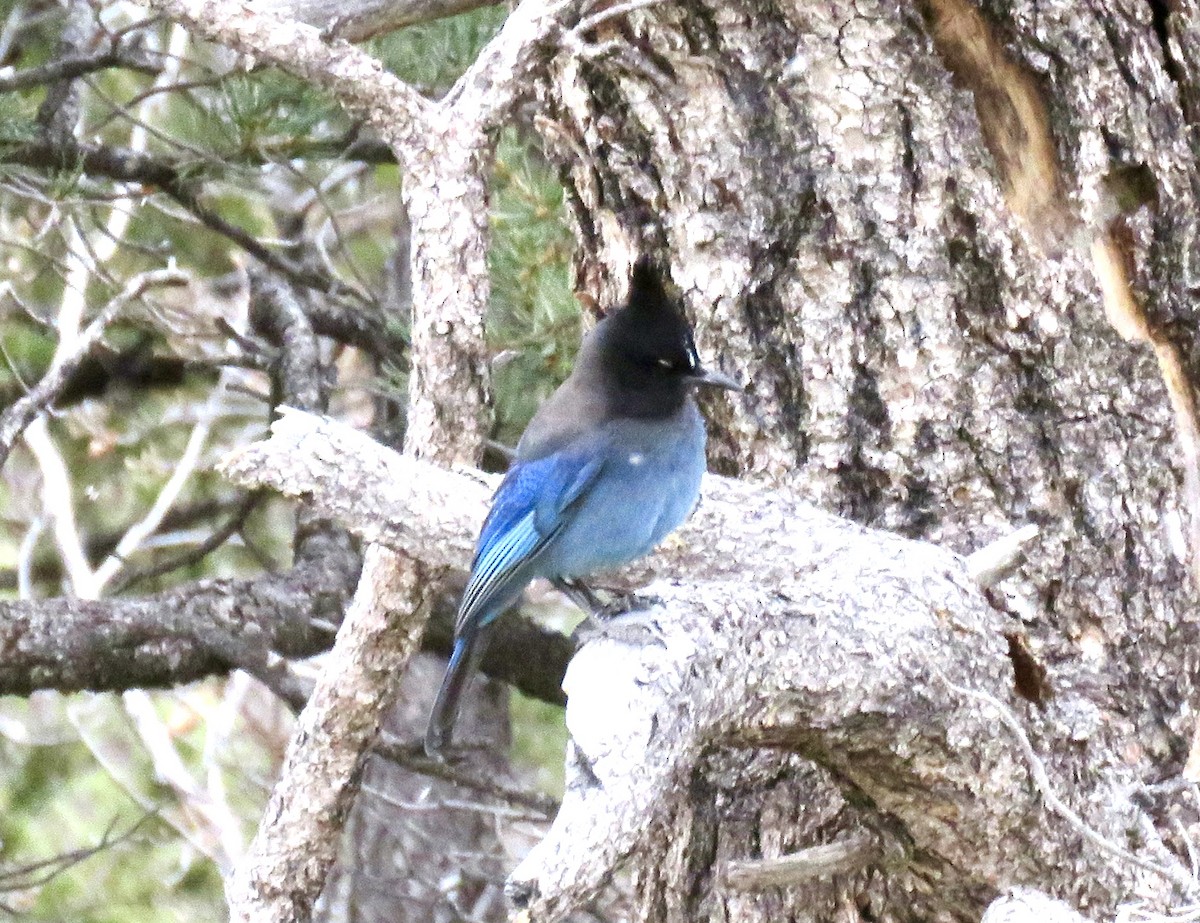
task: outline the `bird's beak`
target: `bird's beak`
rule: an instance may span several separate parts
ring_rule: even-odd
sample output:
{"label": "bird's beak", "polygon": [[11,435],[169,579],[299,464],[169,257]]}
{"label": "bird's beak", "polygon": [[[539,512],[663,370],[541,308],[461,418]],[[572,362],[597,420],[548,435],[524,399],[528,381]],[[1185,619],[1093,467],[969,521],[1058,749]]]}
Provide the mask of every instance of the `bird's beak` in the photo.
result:
{"label": "bird's beak", "polygon": [[700,386],[712,387],[742,392],[743,386],[733,378],[718,370],[711,370],[700,368],[693,376],[694,383]]}

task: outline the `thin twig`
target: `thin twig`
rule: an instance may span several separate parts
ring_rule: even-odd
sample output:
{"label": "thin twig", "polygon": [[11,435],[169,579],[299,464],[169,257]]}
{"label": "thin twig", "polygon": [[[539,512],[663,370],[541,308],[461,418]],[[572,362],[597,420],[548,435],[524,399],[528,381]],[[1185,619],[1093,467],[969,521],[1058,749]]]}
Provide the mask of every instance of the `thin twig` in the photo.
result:
{"label": "thin twig", "polygon": [[156,805],[150,797],[140,790],[130,777],[127,754],[123,748],[120,754],[116,753],[117,746],[110,742],[104,734],[90,725],[84,711],[90,706],[111,709],[111,700],[106,698],[96,698],[89,701],[73,700],[67,707],[68,719],[76,731],[80,740],[100,766],[133,803],[144,811],[156,814],[201,854],[216,861],[218,857],[214,852],[213,845],[197,836],[195,830],[160,805]]}
{"label": "thin twig", "polygon": [[126,561],[160,525],[175,503],[184,486],[199,464],[200,456],[219,411],[225,388],[225,375],[221,379],[209,399],[200,419],[194,426],[184,450],[167,481],[160,490],[152,506],[143,518],[128,529],[112,552],[94,571],[94,591],[97,597],[107,584],[125,565]]}
{"label": "thin twig", "polygon": [[265,496],[264,492],[253,492],[243,500],[227,521],[194,547],[183,553],[165,558],[141,568],[129,570],[109,588],[112,595],[119,595],[137,583],[164,575],[197,562],[219,548],[242,528],[250,514]]}
{"label": "thin twig", "polygon": [[72,589],[89,585],[92,574],[89,562],[83,548],[75,516],[74,489],[66,463],[50,435],[45,416],[37,416],[25,431],[25,442],[33,454],[41,475],[41,498],[44,511],[50,521],[57,548]]}
{"label": "thin twig", "polygon": [[453,783],[536,813],[546,818],[552,818],[557,812],[560,805],[556,799],[539,793],[507,786],[495,780],[494,774],[476,771],[464,764],[454,764],[426,757],[422,744],[406,743],[384,734],[376,743],[372,751],[379,757],[417,773]]}
{"label": "thin twig", "polygon": [[1032,779],[1047,807],[1061,818],[1085,839],[1110,856],[1157,874],[1186,893],[1195,893],[1200,886],[1196,879],[1181,869],[1164,866],[1136,855],[1096,831],[1055,792],[1044,763],[1037,754],[1019,720],[1006,705],[987,692],[958,686],[939,671],[935,674],[952,691],[967,698],[991,706],[1002,722],[1012,734],[1025,758]]}
{"label": "thin twig", "polygon": [[67,381],[102,337],[107,328],[129,303],[140,297],[150,288],[165,285],[181,285],[186,283],[188,277],[178,269],[168,268],[149,271],[133,277],[122,292],[110,302],[79,336],[68,355],[57,357],[46,374],[29,393],[17,401],[0,416],[0,468],[5,463],[15,441],[37,416],[48,408]]}
{"label": "thin twig", "polygon": [[159,74],[160,68],[142,59],[135,57],[115,43],[109,48],[89,55],[76,55],[58,58],[40,66],[23,69],[6,76],[0,76],[0,93],[7,93],[79,77],[100,70],[117,67],[148,74]]}
{"label": "thin twig", "polygon": [[155,810],[145,811],[125,832],[115,836],[116,819],[109,823],[99,842],[93,846],[76,849],[51,857],[0,871],[0,892],[24,891],[43,886],[59,875],[104,851],[128,841],[141,829],[143,825],[159,813]]}
{"label": "thin twig", "polygon": [[202,831],[202,835],[214,844],[212,858],[223,874],[229,874],[244,848],[240,823],[227,804],[214,803],[205,789],[201,787],[184,762],[167,727],[157,714],[151,695],[144,690],[128,690],[120,697],[126,713],[132,721],[138,737],[150,758],[157,781],[169,787],[184,809],[188,822]]}

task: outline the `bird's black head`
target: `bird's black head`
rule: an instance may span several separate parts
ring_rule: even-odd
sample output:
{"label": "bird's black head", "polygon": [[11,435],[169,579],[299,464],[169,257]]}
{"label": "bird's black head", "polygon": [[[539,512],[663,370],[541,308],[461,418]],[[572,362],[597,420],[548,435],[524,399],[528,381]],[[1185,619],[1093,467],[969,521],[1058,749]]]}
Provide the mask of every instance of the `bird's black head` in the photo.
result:
{"label": "bird's black head", "polygon": [[626,305],[604,320],[595,332],[596,357],[604,381],[610,413],[618,416],[656,418],[669,416],[682,408],[691,387],[701,384],[737,388],[737,384],[719,373],[708,373],[701,364],[695,345],[692,331],[677,299],[669,294],[663,280],[664,272],[649,259],[643,258],[634,266]]}

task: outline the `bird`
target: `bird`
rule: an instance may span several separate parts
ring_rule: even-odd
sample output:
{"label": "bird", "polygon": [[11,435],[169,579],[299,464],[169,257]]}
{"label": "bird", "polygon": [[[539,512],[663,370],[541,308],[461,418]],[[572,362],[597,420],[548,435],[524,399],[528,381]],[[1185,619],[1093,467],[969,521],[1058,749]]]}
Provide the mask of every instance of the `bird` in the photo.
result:
{"label": "bird", "polygon": [[696,504],[705,467],[706,430],[693,394],[697,386],[741,390],[734,378],[702,366],[689,323],[664,283],[665,272],[652,258],[643,257],[634,264],[624,305],[601,320],[582,342],[571,374],[539,409],[520,438],[513,461],[495,494],[477,542],[471,570],[458,610],[452,652],[432,710],[424,742],[426,753],[435,758],[449,745],[464,689],[483,651],[494,620],[515,604],[531,580],[544,577],[582,607],[595,611],[597,599],[579,579],[644,557],[688,518]]}

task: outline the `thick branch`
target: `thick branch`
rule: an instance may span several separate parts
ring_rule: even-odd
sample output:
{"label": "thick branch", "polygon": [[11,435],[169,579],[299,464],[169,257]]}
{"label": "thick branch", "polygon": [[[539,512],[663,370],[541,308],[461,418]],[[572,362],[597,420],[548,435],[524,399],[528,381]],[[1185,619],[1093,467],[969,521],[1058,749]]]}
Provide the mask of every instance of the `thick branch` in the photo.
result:
{"label": "thick branch", "polygon": [[[1121,778],[1104,770],[1119,761],[1099,743],[1058,742],[1058,724],[1044,721],[1016,698],[1002,620],[972,580],[963,559],[929,545],[869,531],[807,506],[786,493],[710,476],[696,515],[660,553],[621,574],[641,584],[668,573],[648,588],[656,602],[642,619],[653,626],[657,642],[636,649],[605,639],[586,645],[567,671],[569,748],[567,796],[550,835],[516,869],[510,891],[532,920],[556,920],[593,895],[626,855],[657,848],[656,826],[690,791],[689,781],[711,748],[777,748],[797,753],[824,766],[858,803],[872,805],[883,825],[900,825],[904,848],[945,882],[980,901],[1006,886],[1023,884],[1112,906],[1139,881],[1163,889],[1180,869],[1162,875],[1095,845],[1095,837],[1119,838],[1138,812],[1125,795]],[[485,506],[491,479],[398,456],[339,424],[291,411],[275,426],[271,440],[243,449],[224,464],[226,474],[247,488],[268,486],[307,500],[357,533],[438,567],[464,567]],[[1055,753],[1054,770],[1035,777],[1022,740],[962,688],[978,689],[1028,727],[1024,734]],[[1068,800],[1088,829],[1043,805],[1048,785]],[[1054,705],[1065,722],[1082,720],[1088,705],[1062,695]]]}
{"label": "thick branch", "polygon": [[428,572],[383,547],[369,548],[353,603],[313,693],[300,716],[279,779],[274,788],[259,831],[227,890],[232,920],[289,923],[307,920],[336,853],[340,835],[370,745],[376,738],[384,709],[391,702],[399,676],[396,665],[405,663],[417,644],[430,600]]}
{"label": "thick branch", "polygon": [[[305,502],[367,541],[378,542],[437,566],[466,570],[473,554],[476,535],[499,477],[470,469],[451,470],[389,450],[363,434],[333,420],[285,408],[272,427],[271,439],[233,451],[218,467],[231,481],[247,488],[268,488]],[[839,545],[871,535],[879,541],[905,544],[901,539],[871,532],[787,496],[729,479],[711,477],[706,480],[703,498],[692,520],[650,558],[622,569],[616,582],[623,586],[645,584],[657,573],[670,573],[683,579],[713,580],[753,573],[789,582],[795,577],[789,552],[810,551],[804,529],[817,529],[838,537]],[[771,548],[748,572],[745,548]]]}
{"label": "thick branch", "polygon": [[212,640],[230,637],[254,649],[268,648],[288,657],[307,657],[328,648],[330,632],[315,625],[339,622],[358,573],[358,556],[346,541],[322,540],[321,553],[312,555],[310,562],[283,575],[269,575],[247,580],[206,580],[148,597],[90,601],[66,598],[0,602],[0,694],[26,695],[39,689],[76,690],[116,690],[181,684],[230,668],[214,651]]}
{"label": "thick branch", "polygon": [[[177,686],[214,674],[223,674],[235,666],[224,653],[231,642],[249,650],[267,650],[294,659],[327,651],[332,640],[329,626],[339,624],[358,576],[359,558],[345,543],[321,536],[308,561],[288,573],[243,580],[205,580],[149,596],[86,601],[63,597],[32,601],[0,601],[0,695],[28,695],[36,690],[98,691]],[[481,665],[482,673],[511,684],[527,695],[559,706],[566,701],[560,686],[575,645],[570,639],[521,617],[509,616],[499,626]],[[460,579],[437,586],[437,603],[422,644],[424,649],[444,656],[449,654]]]}
{"label": "thick branch", "polygon": [[329,39],[318,29],[249,5],[225,0],[150,0],[150,7],[185,24],[199,35],[262,59],[333,93],[349,110],[364,117],[396,150],[411,148],[423,135],[427,103],[412,87],[384,69],[380,62],[342,39]]}

